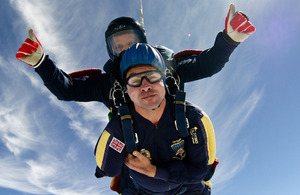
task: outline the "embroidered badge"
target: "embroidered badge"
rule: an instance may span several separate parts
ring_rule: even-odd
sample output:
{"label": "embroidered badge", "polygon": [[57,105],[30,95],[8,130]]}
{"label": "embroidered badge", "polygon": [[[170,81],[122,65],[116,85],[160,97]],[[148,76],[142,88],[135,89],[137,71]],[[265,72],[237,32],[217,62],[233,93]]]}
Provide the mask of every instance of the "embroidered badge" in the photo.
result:
{"label": "embroidered badge", "polygon": [[199,128],[195,127],[191,129],[190,132],[192,139],[193,144],[198,144],[199,142],[198,143],[197,133],[197,129]]}
{"label": "embroidered badge", "polygon": [[125,146],[125,144],[116,138],[114,136],[111,142],[110,141],[109,147],[110,147],[116,151],[120,153],[121,153],[123,149]]}
{"label": "embroidered badge", "polygon": [[172,142],[173,144],[172,143],[171,147],[175,153],[175,157],[174,155],[173,158],[181,160],[185,157],[186,154],[184,148],[184,140],[180,138],[179,140],[176,140]]}
{"label": "embroidered badge", "polygon": [[147,157],[148,157],[148,158],[151,162],[152,158],[151,160],[151,155],[149,151],[145,149],[143,149],[139,152],[142,154]]}

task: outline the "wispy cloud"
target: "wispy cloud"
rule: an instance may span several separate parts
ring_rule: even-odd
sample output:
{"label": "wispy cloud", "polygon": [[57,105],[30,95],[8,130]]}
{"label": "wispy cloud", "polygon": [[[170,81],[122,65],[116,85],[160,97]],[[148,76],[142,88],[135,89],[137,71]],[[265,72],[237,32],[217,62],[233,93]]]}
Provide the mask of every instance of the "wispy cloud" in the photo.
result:
{"label": "wispy cloud", "polygon": [[[11,75],[7,75],[5,79],[13,81],[15,77],[25,80],[22,84],[30,86],[24,89],[17,87],[21,85],[18,81],[10,83],[11,89],[5,85],[0,86],[1,97],[0,102],[0,135],[1,139],[0,143],[1,153],[0,170],[1,168],[0,186],[35,194],[98,194],[102,191],[104,195],[108,189],[110,178],[102,179],[100,184],[98,180],[93,176],[96,164],[93,155],[93,147],[100,133],[101,123],[93,117],[87,117],[87,119],[83,119],[79,116],[89,109],[81,108],[82,112],[77,112],[70,106],[60,107],[54,103],[48,103],[52,101],[56,102],[54,97],[48,93],[37,94],[38,88],[32,87],[30,80],[26,80],[21,71],[20,74]],[[49,111],[53,109],[58,113],[54,117]],[[80,127],[74,127],[71,124],[77,122]],[[0,65],[2,71],[7,63],[1,64]],[[95,131],[97,123],[100,126],[98,131]],[[65,112],[75,113],[69,116]],[[73,128],[75,131],[69,131]],[[70,123],[69,127],[66,123]]]}
{"label": "wispy cloud", "polygon": [[[244,167],[248,157],[251,153],[247,146],[249,143],[247,138],[243,136],[243,130],[245,129],[245,125],[252,121],[249,121],[264,94],[264,90],[263,86],[255,87],[256,77],[259,70],[258,62],[256,60],[252,60],[247,55],[247,51],[236,51],[231,58],[230,62],[226,64],[225,68],[219,73],[213,77],[202,81],[197,81],[195,85],[187,86],[187,91],[193,92],[188,95],[190,100],[203,108],[207,112],[211,119],[215,128],[217,144],[217,156],[220,161],[212,181],[216,193],[220,192],[222,194],[221,190],[225,188],[226,184],[240,172]],[[237,58],[234,56],[236,55],[240,56]]]}
{"label": "wispy cloud", "polygon": [[[10,82],[9,86],[4,83],[0,83],[1,97],[0,107],[1,167],[0,186],[35,194],[100,194],[109,194],[108,189],[110,179],[102,179],[100,184],[93,174],[96,165],[93,155],[93,147],[106,122],[107,107],[90,103],[83,104],[62,102],[56,99],[43,85],[41,81],[31,68],[25,64],[21,65],[13,56],[6,58],[0,57],[0,67],[3,74],[2,79]],[[27,35],[27,28],[33,28],[44,47],[59,63],[60,67],[68,71],[80,64],[71,53],[72,49],[67,47],[64,37],[66,32],[60,31],[59,27],[64,21],[59,20],[55,12],[55,2],[45,1],[11,1],[11,3],[24,20],[27,27],[24,33],[24,40]],[[57,112],[56,117],[50,117],[52,111]],[[14,69],[14,74],[11,74],[11,69]],[[99,111],[92,111],[93,107]],[[73,129],[73,133],[68,130]],[[89,151],[87,155],[84,151]],[[61,122],[60,118],[65,119]]]}
{"label": "wispy cloud", "polygon": [[54,54],[57,61],[61,62],[61,67],[67,69],[70,64],[76,64],[76,61],[71,56],[69,48],[66,47],[67,44],[63,34],[60,29],[60,24],[65,23],[59,19],[59,16],[55,7],[57,6],[56,1],[40,1],[36,0],[30,1],[24,1],[10,0],[11,4],[21,16],[26,27],[22,28],[19,27],[27,38],[27,32],[30,28],[34,29],[35,33],[42,44],[47,53]]}
{"label": "wispy cloud", "polygon": [[108,121],[107,115],[108,109],[104,106],[99,103],[95,103],[91,102],[87,103],[67,103],[62,101],[56,100],[58,99],[51,94],[50,99],[52,104],[58,107],[62,110],[64,114],[69,120],[69,127],[75,131],[79,138],[84,140],[92,147],[94,146],[100,134],[105,126],[104,126]]}
{"label": "wispy cloud", "polygon": [[23,172],[27,173],[28,172],[28,168],[24,162],[14,157],[10,156],[5,156],[7,157],[1,157],[0,165],[1,167],[1,175],[0,180],[1,186],[8,188],[10,188],[22,191],[35,194],[43,194],[47,193],[47,192],[32,184],[27,181],[27,176]]}
{"label": "wispy cloud", "polygon": [[263,94],[263,90],[258,91],[254,91],[250,93],[248,98],[245,98],[230,104],[222,106],[222,110],[218,113],[214,121],[216,133],[217,145],[217,156],[220,160],[220,164],[217,169],[216,174],[212,181],[217,187],[215,191],[219,191],[224,188],[226,184],[230,182],[230,179],[234,177],[241,171],[245,164],[248,157],[251,152],[248,148],[249,143],[247,138],[243,136],[243,130],[245,129],[245,125],[250,122],[249,119],[261,98]]}

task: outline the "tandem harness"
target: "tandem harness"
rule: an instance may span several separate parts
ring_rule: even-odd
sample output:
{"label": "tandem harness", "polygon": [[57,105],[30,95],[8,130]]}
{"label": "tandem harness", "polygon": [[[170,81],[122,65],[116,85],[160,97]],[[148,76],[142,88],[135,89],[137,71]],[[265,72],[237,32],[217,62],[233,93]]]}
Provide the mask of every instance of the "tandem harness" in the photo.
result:
{"label": "tandem harness", "polygon": [[[135,150],[137,150],[137,145],[139,141],[138,136],[133,127],[133,123],[132,118],[127,105],[129,98],[126,92],[125,88],[122,87],[121,82],[116,77],[112,76],[111,78],[112,88],[110,93],[110,97],[113,103],[114,107],[110,109],[112,114],[114,109],[121,118],[122,127],[125,143],[128,153],[131,153]],[[183,90],[180,90],[180,79],[178,75],[167,68],[166,75],[166,90],[168,94],[173,98],[175,106],[175,119],[174,123],[177,130],[181,138],[186,138],[191,135],[188,130],[189,126],[188,118],[187,120],[186,115],[186,104],[185,100],[186,94]],[[121,193],[127,184],[131,181],[139,192],[141,190],[138,184],[133,179],[128,181],[126,174],[128,175],[128,168],[124,165],[123,165],[121,173],[117,176],[112,179],[111,186],[111,190]],[[216,158],[210,170],[204,179],[204,183],[211,188],[211,184],[208,182],[214,174],[215,169],[219,162],[217,158]]]}
{"label": "tandem harness", "polygon": [[[133,128],[133,123],[132,118],[127,105],[129,102],[129,98],[126,92],[126,89],[122,86],[122,82],[121,77],[111,73],[110,80],[111,86],[112,86],[110,94],[110,100],[113,107],[111,107],[111,113],[119,115],[121,119],[122,126],[126,148],[127,148],[127,152],[131,153],[135,150],[137,150],[136,144],[138,144],[138,137]],[[178,76],[176,79],[173,75],[176,75],[169,68],[166,72],[166,84],[167,92],[174,98],[175,110],[175,126],[179,133],[180,137],[185,138],[189,136],[188,127],[188,121],[186,117],[186,106],[185,99],[186,93],[179,90],[179,85],[180,81]]]}
{"label": "tandem harness", "polygon": [[[173,69],[172,66],[174,62],[172,59],[173,58],[178,61],[190,56],[194,55],[198,55],[203,51],[199,50],[185,50],[174,55],[170,53],[165,53],[159,50],[164,48],[157,48],[160,52],[166,54],[163,55],[166,65],[166,90],[169,95],[174,98],[175,110],[175,126],[181,138],[185,138],[190,135],[188,131],[189,125],[188,119],[186,117],[186,104],[185,100],[186,94],[183,90],[183,86],[180,82],[180,78]],[[131,115],[127,106],[127,104],[130,101],[125,88],[122,84],[122,79],[119,75],[111,73],[110,78],[110,85],[112,86],[109,97],[111,106],[109,116],[109,120],[116,114],[120,116],[121,120],[125,143],[126,144],[127,152],[131,153],[135,150],[137,150],[138,136],[135,132],[133,128],[133,123]]]}
{"label": "tandem harness", "polygon": [[[119,115],[121,119],[122,129],[126,147],[128,153],[132,153],[133,151],[137,150],[137,145],[139,142],[138,136],[133,127],[133,123],[131,115],[129,111],[128,104],[131,103],[125,88],[121,85],[122,81],[120,76],[111,73],[110,82],[112,87],[110,93],[110,97],[111,105],[113,105],[110,110],[109,118],[115,115]],[[185,92],[179,90],[180,81],[178,75],[175,79],[174,74],[170,69],[167,69],[166,74],[166,85],[167,93],[174,99],[175,109],[175,126],[181,138],[185,138],[190,136],[188,130],[189,126],[188,121],[186,117],[186,113]],[[138,184],[132,179],[128,179],[127,175],[129,175],[128,168],[123,164],[121,173],[117,176],[112,179],[111,186],[111,190],[120,193],[125,189],[128,182],[132,182],[135,187],[139,192],[138,194],[143,194]],[[97,170],[100,171],[97,165],[95,176],[97,177]]]}
{"label": "tandem harness", "polygon": [[[133,121],[127,105],[130,101],[127,93],[125,88],[124,88],[122,79],[120,75],[114,73],[110,73],[110,84],[112,87],[109,95],[110,103],[110,113],[108,114],[109,120],[115,115],[119,115],[121,119],[122,126],[126,148],[128,153],[132,153],[134,150],[137,150],[137,145],[139,141],[138,136],[133,127]],[[172,68],[172,63],[174,63],[171,58],[165,58],[166,66],[166,90],[168,94],[174,99],[175,109],[175,119],[174,123],[177,130],[181,138],[186,138],[191,135],[188,130],[189,126],[188,118],[187,120],[186,115],[186,104],[185,100],[186,94],[183,90],[183,84],[180,83],[180,78]],[[101,70],[97,69],[87,69],[68,74],[73,78],[92,77],[96,77],[101,74]],[[174,55],[174,60],[179,61],[194,55],[198,55],[203,51],[199,50],[185,50]],[[113,178],[112,183],[111,189],[120,193],[121,189],[124,184],[124,180],[122,183],[122,173],[118,176]],[[204,180],[204,181],[208,181],[213,175],[216,167],[219,162],[217,158],[212,166],[210,171]],[[97,165],[95,176],[98,177],[97,171],[101,171]],[[123,174],[128,170],[123,166],[122,170]]]}

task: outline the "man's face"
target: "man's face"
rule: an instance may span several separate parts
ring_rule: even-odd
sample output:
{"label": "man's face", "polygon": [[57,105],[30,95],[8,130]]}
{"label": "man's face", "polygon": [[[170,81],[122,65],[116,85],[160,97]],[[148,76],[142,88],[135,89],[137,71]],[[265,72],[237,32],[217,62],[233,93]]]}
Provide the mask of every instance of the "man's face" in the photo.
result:
{"label": "man's face", "polygon": [[[158,82],[153,84],[149,83],[146,79],[143,79],[140,87],[132,87],[128,85],[127,86],[127,91],[130,98],[134,104],[136,109],[141,108],[139,109],[150,110],[157,108],[162,102],[165,96],[165,87],[162,79]],[[130,69],[129,70],[126,75],[126,80],[130,75],[134,74],[152,70],[157,70],[153,67],[148,65],[139,65],[141,66],[136,66]]]}
{"label": "man's face", "polygon": [[128,31],[128,33],[125,32],[117,33],[112,37],[110,41],[111,47],[113,53],[119,55],[121,52],[126,50],[133,45],[140,42],[139,37],[134,31]]}

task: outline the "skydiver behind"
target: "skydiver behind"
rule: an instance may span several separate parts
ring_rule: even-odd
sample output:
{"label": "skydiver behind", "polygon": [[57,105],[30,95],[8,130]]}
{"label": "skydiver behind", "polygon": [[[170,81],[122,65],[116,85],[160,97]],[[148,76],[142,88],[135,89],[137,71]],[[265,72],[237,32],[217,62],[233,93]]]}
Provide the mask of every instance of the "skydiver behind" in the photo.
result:
{"label": "skydiver behind", "polygon": [[[251,23],[246,15],[241,12],[235,12],[235,8],[234,4],[231,4],[228,14],[225,20],[225,28],[223,32],[219,32],[217,36],[213,47],[203,51],[187,50],[177,53],[174,58],[174,51],[164,46],[156,46],[156,47],[162,55],[167,66],[176,72],[180,78],[181,84],[192,81],[208,77],[220,71],[229,60],[231,54],[237,46],[251,35],[255,31],[255,27]],[[135,19],[128,17],[121,17],[114,20],[109,24],[105,34],[106,47],[110,58],[106,63],[102,69],[107,73],[115,72],[119,74],[119,65],[121,54],[130,46],[138,42],[143,43],[147,43],[146,33],[144,29]]]}
{"label": "skydiver behind", "polygon": [[[239,12],[235,12],[235,6],[231,3],[229,11],[225,20],[225,27],[224,31],[218,33],[213,47],[205,50],[196,54],[190,51],[180,52],[174,56],[174,52],[168,48],[160,46],[156,47],[163,57],[168,68],[171,69],[178,75],[181,85],[187,82],[193,81],[208,77],[220,71],[229,60],[231,54],[237,46],[251,35],[255,30],[255,28],[248,19],[246,15]],[[95,78],[72,78],[61,69],[57,69],[54,63],[49,56],[45,54],[41,44],[32,30],[29,30],[29,39],[28,37],[15,56],[20,60],[35,68],[35,71],[39,74],[50,91],[60,100],[72,101],[98,101],[102,102],[109,108],[111,107],[109,99],[109,94],[106,94],[105,98],[101,99],[96,95],[100,90],[95,88],[91,89],[91,84]],[[146,35],[144,29],[135,19],[128,17],[121,17],[112,21],[109,25],[105,33],[107,50],[110,58],[103,68],[106,73],[111,75],[120,72],[119,68],[120,54],[126,50],[130,46],[138,42],[147,43]],[[45,72],[49,71],[52,66],[60,73],[61,77],[57,78],[57,82],[50,83],[45,80]]]}

